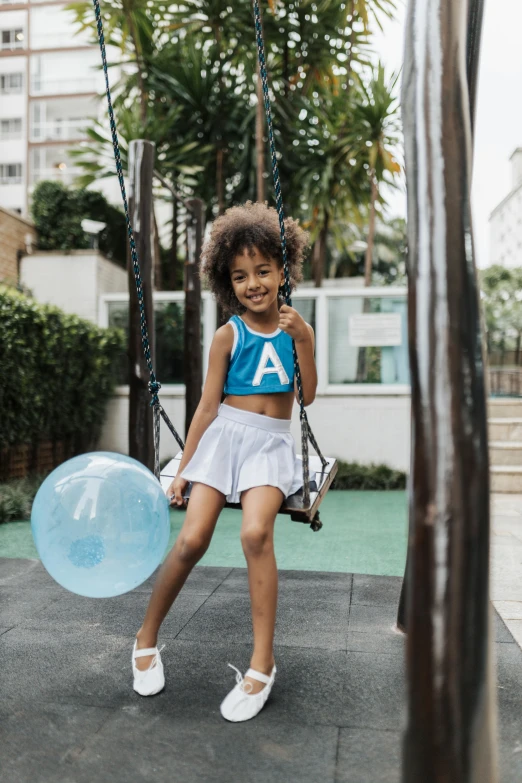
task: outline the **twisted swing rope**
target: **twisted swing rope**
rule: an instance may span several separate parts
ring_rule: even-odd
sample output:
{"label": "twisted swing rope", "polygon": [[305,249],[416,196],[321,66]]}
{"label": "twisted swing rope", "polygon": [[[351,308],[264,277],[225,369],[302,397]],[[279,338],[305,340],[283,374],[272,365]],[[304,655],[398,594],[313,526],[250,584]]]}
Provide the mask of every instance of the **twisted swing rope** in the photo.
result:
{"label": "twisted swing rope", "polygon": [[103,29],[99,0],[93,0],[103,67],[104,73],[111,133],[117,174],[123,202],[131,255],[133,270],[136,286],[140,317],[140,327],[143,350],[150,377],[148,388],[151,395],[151,404],[153,408],[154,430],[154,473],[158,481],[160,476],[159,453],[160,429],[160,416],[162,417],[182,450],[184,449],[184,443],[160,403],[158,393],[162,386],[157,379],[153,368],[146,320],[143,288],[138,257],[133,230],[131,225],[118,140],[109,84],[108,70]]}
{"label": "twisted swing rope", "polygon": [[[288,264],[284,220],[284,211],[273,130],[263,36],[261,14],[258,0],[253,0],[258,55],[267,124],[277,211],[279,219],[281,243],[285,281],[284,286],[284,296],[287,305],[292,307],[290,274]],[[321,460],[324,469],[327,465],[327,461],[322,454],[310,427],[304,404],[301,373],[294,340],[292,340],[295,377],[297,385],[300,410],[302,452],[303,466],[303,505],[307,508],[310,504],[310,493],[308,439]]]}
{"label": "twisted swing rope", "polygon": [[[157,379],[153,368],[146,320],[143,287],[134,235],[130,219],[118,140],[110,90],[103,27],[99,0],[93,0],[104,74],[111,133],[117,174],[123,202],[140,315],[140,327],[144,354],[150,377],[148,388],[150,393],[154,419],[154,473],[159,480],[160,474],[159,457],[160,415],[183,451],[184,443],[160,403],[158,393],[162,386]],[[286,247],[283,205],[271,115],[260,10],[258,0],[254,0],[254,11],[260,69],[269,137],[276,202],[279,220],[285,282],[283,287],[286,304],[291,307],[291,286]],[[293,340],[293,356],[300,411],[303,469],[303,504],[306,509],[310,504],[308,439],[310,440],[325,469],[327,463],[320,450],[310,427],[304,405],[302,379],[295,344]]]}

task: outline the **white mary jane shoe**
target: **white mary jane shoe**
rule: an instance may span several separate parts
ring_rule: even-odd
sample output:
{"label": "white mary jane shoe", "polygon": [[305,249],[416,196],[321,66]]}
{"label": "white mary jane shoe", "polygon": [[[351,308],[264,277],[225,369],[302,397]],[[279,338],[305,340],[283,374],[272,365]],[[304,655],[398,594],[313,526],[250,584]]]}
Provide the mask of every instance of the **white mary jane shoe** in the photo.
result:
{"label": "white mary jane shoe", "polygon": [[[136,692],[143,696],[151,696],[160,692],[165,686],[164,668],[161,659],[160,653],[164,649],[165,645],[160,648],[151,648],[137,649],[137,640],[135,640],[132,656],[132,666],[134,679],[133,688]],[[135,658],[153,655],[154,657],[148,669],[144,670],[139,670],[135,664]]]}
{"label": "white mary jane shoe", "polygon": [[249,720],[257,715],[263,707],[271,691],[275,679],[276,669],[275,664],[270,675],[270,676],[249,668],[245,676],[259,681],[265,683],[265,687],[260,692],[253,694],[244,689],[248,687],[252,688],[251,683],[245,683],[244,679],[241,673],[235,666],[227,664],[237,672],[236,679],[236,685],[230,693],[225,698],[220,707],[221,714],[227,720],[233,722],[240,722]]}

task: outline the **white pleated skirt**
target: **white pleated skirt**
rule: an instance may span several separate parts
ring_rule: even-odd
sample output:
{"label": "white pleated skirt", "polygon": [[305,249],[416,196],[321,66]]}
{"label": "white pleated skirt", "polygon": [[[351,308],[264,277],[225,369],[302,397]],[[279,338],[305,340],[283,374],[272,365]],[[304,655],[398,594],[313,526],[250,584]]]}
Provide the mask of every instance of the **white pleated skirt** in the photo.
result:
{"label": "white pleated skirt", "polygon": [[294,439],[290,431],[290,420],[278,419],[238,409],[222,403],[219,408],[217,416],[202,436],[195,453],[180,475],[188,481],[202,483],[215,488],[226,496],[227,503],[239,503],[242,492],[257,486],[273,486],[279,488],[286,498],[296,492],[303,486],[302,460],[296,456]]}

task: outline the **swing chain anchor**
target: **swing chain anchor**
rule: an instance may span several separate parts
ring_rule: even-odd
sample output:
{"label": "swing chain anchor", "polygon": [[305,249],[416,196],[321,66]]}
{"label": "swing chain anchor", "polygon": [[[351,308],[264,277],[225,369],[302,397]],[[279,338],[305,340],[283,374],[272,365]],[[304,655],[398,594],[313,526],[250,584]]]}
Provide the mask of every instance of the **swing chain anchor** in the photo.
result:
{"label": "swing chain anchor", "polygon": [[150,405],[152,406],[159,405],[159,401],[158,394],[161,388],[161,383],[156,380],[148,382],[148,389],[152,397]]}

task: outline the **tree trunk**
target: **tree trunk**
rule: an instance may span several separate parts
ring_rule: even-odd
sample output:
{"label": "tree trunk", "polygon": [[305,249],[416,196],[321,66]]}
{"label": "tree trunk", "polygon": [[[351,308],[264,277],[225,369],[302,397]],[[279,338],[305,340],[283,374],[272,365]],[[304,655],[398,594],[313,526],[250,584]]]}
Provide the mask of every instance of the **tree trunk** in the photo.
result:
{"label": "tree trunk", "polygon": [[312,274],[315,287],[321,287],[326,266],[327,248],[327,241],[329,226],[329,221],[330,217],[328,212],[325,212],[325,216],[317,239],[314,244],[312,256]]}
{"label": "tree trunk", "polygon": [[[171,259],[169,269],[169,286],[170,290],[178,290],[179,286],[178,275],[178,258],[177,253],[178,231],[178,203],[177,198],[173,195],[172,210],[172,238]],[[176,181],[174,178],[173,183],[175,189],[176,187]]]}
{"label": "tree trunk", "polygon": [[203,378],[202,373],[201,320],[201,283],[199,275],[199,267],[204,229],[204,203],[199,199],[191,199],[188,203],[187,226],[186,230],[187,238],[187,250],[185,268],[185,280],[184,284],[185,294],[184,341],[184,374],[186,393],[185,436],[187,435],[193,416],[201,398]]}
{"label": "tree trunk", "polygon": [[264,120],[264,103],[259,61],[258,59],[257,66],[256,92],[257,96],[256,117],[255,139],[256,155],[256,169],[257,201],[261,202],[265,202],[264,160],[265,156],[265,148],[263,136]]}
{"label": "tree trunk", "polygon": [[153,272],[153,284],[155,290],[162,290],[165,288],[163,278],[163,273],[161,259],[161,251],[158,226],[157,222],[155,209],[153,203],[152,207],[153,219],[153,247],[154,251]]}
{"label": "tree trunk", "polygon": [[224,179],[224,151],[222,147],[218,147],[216,161],[216,188],[218,203],[218,214],[220,215],[224,213],[225,209]]}
{"label": "tree trunk", "polygon": [[[154,361],[154,320],[152,292],[153,288],[153,268],[151,243],[153,215],[152,188],[155,145],[149,141],[137,140],[129,144],[129,209],[139,263],[143,294],[144,312],[148,329],[148,338],[152,363]],[[148,383],[150,376],[143,350],[140,310],[137,294],[132,259],[128,250],[129,310],[129,341],[128,346],[129,370],[129,455],[140,461],[152,471],[154,467],[153,420]]]}
{"label": "tree trunk", "polygon": [[369,219],[367,246],[365,260],[365,277],[364,286],[370,286],[372,281],[373,253],[375,233],[376,202],[378,194],[378,188],[375,174],[375,170],[371,170],[370,176],[371,180],[371,195]]}

